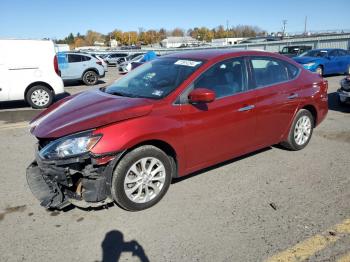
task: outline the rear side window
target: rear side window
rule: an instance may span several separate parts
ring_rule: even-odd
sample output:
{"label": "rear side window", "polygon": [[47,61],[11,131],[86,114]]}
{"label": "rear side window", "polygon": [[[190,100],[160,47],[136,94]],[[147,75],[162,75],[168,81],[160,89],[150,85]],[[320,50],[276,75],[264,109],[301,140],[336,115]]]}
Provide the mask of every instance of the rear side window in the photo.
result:
{"label": "rear side window", "polygon": [[80,55],[73,54],[69,54],[68,57],[68,62],[71,63],[82,62],[82,56]]}
{"label": "rear side window", "polygon": [[286,68],[287,66],[288,74],[288,79],[291,80],[297,77],[299,73],[300,69],[297,67],[287,62],[285,62]]}
{"label": "rear side window", "polygon": [[298,69],[294,66],[283,61],[267,57],[255,57],[251,59],[252,69],[256,83],[256,87],[259,87],[273,85],[278,83],[287,81],[296,77],[298,73]]}
{"label": "rear side window", "polygon": [[86,56],[82,56],[82,61],[87,61],[91,60],[91,57]]}

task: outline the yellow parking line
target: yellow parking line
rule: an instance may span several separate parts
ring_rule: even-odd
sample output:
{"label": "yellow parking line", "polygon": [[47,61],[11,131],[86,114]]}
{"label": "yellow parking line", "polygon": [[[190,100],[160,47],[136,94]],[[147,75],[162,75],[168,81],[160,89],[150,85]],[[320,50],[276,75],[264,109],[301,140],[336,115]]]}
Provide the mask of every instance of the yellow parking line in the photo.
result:
{"label": "yellow parking line", "polygon": [[[309,238],[299,243],[293,247],[279,253],[267,259],[266,262],[292,262],[303,261],[305,260],[317,252],[321,251],[329,245],[337,241],[341,237],[340,234],[350,234],[350,219],[346,219],[340,224],[338,224],[330,229],[322,233]],[[341,260],[341,262],[345,261],[349,262],[349,260]],[[330,234],[330,232],[334,232],[334,234]]]}
{"label": "yellow parking line", "polygon": [[346,254],[338,259],[337,262],[350,262],[350,253]]}
{"label": "yellow parking line", "polygon": [[28,122],[18,122],[20,123],[10,124],[6,124],[2,126],[0,126],[0,131],[5,130],[7,130],[16,129],[29,127],[29,126]]}

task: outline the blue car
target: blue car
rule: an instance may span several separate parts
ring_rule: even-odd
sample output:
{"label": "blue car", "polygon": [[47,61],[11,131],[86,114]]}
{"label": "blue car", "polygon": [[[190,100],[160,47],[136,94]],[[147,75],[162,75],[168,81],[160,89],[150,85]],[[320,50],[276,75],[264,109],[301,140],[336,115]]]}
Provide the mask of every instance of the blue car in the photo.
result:
{"label": "blue car", "polygon": [[304,68],[317,73],[321,75],[336,74],[350,74],[350,52],[342,49],[315,49],[306,52],[298,56],[293,58],[297,63],[302,64]]}

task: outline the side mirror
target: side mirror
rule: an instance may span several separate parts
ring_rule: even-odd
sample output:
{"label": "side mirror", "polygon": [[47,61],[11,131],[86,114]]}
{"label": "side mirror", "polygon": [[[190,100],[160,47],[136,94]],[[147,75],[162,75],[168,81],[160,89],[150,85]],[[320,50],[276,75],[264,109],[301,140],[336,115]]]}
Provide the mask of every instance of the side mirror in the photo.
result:
{"label": "side mirror", "polygon": [[214,101],[215,99],[215,92],[209,89],[205,88],[197,88],[193,90],[192,90],[188,96],[190,104],[191,103],[209,103]]}

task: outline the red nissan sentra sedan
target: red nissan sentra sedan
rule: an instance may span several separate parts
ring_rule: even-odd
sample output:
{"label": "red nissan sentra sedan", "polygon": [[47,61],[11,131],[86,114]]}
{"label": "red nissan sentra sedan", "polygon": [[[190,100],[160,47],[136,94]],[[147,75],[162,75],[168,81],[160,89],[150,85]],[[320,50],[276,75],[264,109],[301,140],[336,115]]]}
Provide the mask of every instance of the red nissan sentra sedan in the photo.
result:
{"label": "red nissan sentra sedan", "polygon": [[275,144],[281,144],[290,150],[302,150],[310,141],[313,130],[327,115],[327,82],[318,75],[310,72],[291,60],[280,55],[260,51],[208,50],[172,54],[142,65],[110,86],[73,95],[56,103],[36,117],[31,123],[31,132],[38,140],[36,159],[27,169],[27,181],[33,193],[45,207],[60,209],[70,204],[82,207],[97,207],[114,201],[125,209],[135,211],[151,207],[165,195],[173,178],[184,176],[193,172],[229,159]]}

